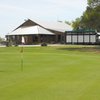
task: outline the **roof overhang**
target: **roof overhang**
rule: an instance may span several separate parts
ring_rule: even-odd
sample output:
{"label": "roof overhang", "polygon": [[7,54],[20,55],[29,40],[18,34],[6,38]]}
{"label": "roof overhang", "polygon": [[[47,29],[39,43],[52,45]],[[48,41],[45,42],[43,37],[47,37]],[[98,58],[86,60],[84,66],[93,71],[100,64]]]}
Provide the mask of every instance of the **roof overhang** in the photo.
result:
{"label": "roof overhang", "polygon": [[9,35],[29,35],[40,34],[51,35],[55,35],[55,34],[39,26],[30,26],[28,27],[21,27],[15,30],[8,34]]}

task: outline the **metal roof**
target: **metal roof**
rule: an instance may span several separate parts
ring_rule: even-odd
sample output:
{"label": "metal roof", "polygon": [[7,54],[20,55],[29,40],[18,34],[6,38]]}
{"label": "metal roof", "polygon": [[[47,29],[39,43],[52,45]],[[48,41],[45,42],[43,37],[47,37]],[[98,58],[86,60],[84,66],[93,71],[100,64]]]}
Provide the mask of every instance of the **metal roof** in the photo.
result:
{"label": "metal roof", "polygon": [[35,22],[47,29],[49,29],[61,32],[70,31],[72,30],[72,27],[69,25],[63,22],[57,22],[59,21],[55,22],[48,22],[36,20],[33,22]]}

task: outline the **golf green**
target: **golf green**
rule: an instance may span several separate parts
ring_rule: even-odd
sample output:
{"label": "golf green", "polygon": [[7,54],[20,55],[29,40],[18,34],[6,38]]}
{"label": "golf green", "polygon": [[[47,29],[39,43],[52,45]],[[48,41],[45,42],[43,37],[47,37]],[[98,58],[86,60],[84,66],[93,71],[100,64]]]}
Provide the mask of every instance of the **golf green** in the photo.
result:
{"label": "golf green", "polygon": [[23,53],[19,52],[21,51],[21,47],[8,47],[0,48],[0,100],[100,100],[100,53],[93,48],[93,47],[73,46],[58,46],[54,47],[24,47]]}

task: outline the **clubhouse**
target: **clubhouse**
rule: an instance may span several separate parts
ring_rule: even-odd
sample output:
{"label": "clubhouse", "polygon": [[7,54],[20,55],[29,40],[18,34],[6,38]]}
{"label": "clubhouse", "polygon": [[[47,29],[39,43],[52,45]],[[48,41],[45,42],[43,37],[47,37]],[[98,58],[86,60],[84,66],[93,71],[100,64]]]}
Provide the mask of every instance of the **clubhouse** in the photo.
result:
{"label": "clubhouse", "polygon": [[66,30],[69,31],[73,30],[71,29],[73,28],[69,25],[63,22],[46,22],[35,20],[33,21],[29,19],[27,20],[15,29],[10,33],[6,35],[7,40],[17,44],[21,44],[22,37],[24,38],[26,46],[27,45],[36,44],[45,42],[48,43],[64,43],[64,34]]}
{"label": "clubhouse", "polygon": [[21,44],[22,44],[22,37],[24,40],[24,44],[29,45],[43,43],[56,44],[54,43],[58,44],[57,43],[63,44],[61,43],[66,44],[99,44],[100,42],[100,33],[98,33],[92,30],[85,30],[85,31],[83,30],[73,31],[71,26],[65,23],[61,22],[47,22],[39,21],[37,20],[33,21],[29,19],[27,21],[26,19],[24,23],[23,23],[15,29],[10,33],[6,35],[6,37],[8,41],[18,45]]}

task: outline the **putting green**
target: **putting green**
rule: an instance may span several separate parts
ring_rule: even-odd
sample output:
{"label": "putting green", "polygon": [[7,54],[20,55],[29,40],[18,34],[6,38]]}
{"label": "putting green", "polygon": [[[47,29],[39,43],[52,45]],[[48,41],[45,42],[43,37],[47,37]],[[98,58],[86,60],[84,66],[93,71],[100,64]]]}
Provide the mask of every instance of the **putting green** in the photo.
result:
{"label": "putting green", "polygon": [[99,49],[95,49],[94,47],[90,47],[76,46],[64,46],[58,47],[26,47],[24,48],[23,57],[23,71],[21,71],[21,55],[20,51],[21,49],[20,47],[16,47],[0,48],[0,100],[100,100],[100,56]]}

